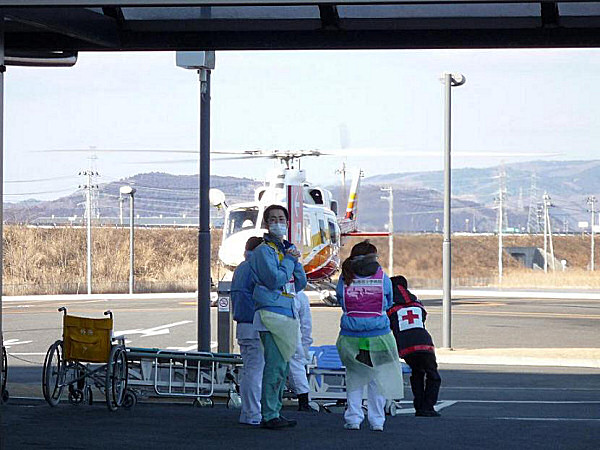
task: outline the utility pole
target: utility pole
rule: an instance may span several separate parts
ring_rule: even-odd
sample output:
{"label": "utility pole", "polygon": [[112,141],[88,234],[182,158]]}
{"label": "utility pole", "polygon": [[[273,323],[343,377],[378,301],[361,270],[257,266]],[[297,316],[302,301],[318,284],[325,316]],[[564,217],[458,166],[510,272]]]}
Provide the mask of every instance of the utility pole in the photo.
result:
{"label": "utility pole", "polygon": [[587,202],[590,207],[589,211],[591,212],[591,246],[590,267],[590,271],[595,271],[594,259],[595,255],[594,236],[595,214],[595,205],[597,201],[596,197],[592,195],[587,198]]}
{"label": "utility pole", "polygon": [[501,169],[499,176],[499,184],[498,207],[498,281],[500,285],[502,283],[503,275],[503,263],[502,259],[503,247],[503,231],[504,223],[503,225],[504,211],[504,199],[505,193],[504,180],[505,174],[504,169]]}
{"label": "utility pole", "polygon": [[544,270],[546,274],[548,268],[547,257],[547,241],[549,241],[550,249],[550,253],[552,264],[552,270],[555,270],[554,252],[553,247],[552,234],[550,218],[549,213],[549,207],[553,206],[550,202],[551,198],[546,191],[543,196],[544,220]]}
{"label": "utility pole", "polygon": [[87,274],[87,293],[92,294],[92,227],[91,223],[92,219],[92,189],[96,189],[99,187],[93,184],[93,178],[99,176],[98,172],[93,171],[92,168],[81,172],[78,174],[86,177],[86,184],[78,186],[81,189],[86,189],[86,210],[85,214],[86,218],[87,238],[86,237],[87,249],[87,266],[86,270]]}
{"label": "utility pole", "polygon": [[394,257],[394,238],[393,233],[394,229],[393,224],[393,189],[390,185],[388,188],[381,188],[381,191],[388,192],[388,196],[380,198],[389,201],[388,218],[388,230],[389,234],[388,241],[389,252],[388,261],[388,274],[393,277]]}
{"label": "utility pole", "polygon": [[[537,193],[536,180],[537,178],[535,172],[531,176],[530,198],[529,205],[527,225],[527,233],[529,234],[533,232],[534,230],[540,232],[540,224],[539,215],[536,215],[538,209],[536,203]],[[536,217],[538,219],[536,222]]]}

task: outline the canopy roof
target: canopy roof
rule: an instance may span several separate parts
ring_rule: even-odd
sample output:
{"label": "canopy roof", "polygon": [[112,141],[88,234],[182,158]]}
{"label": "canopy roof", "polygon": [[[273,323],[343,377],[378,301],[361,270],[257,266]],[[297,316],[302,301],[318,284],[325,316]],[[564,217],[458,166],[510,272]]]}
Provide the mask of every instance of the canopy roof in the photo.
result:
{"label": "canopy roof", "polygon": [[7,55],[31,52],[131,50],[210,50],[287,49],[443,48],[539,47],[581,47],[600,46],[600,2],[539,2],[527,1],[415,0],[409,1],[369,0],[204,0],[0,0],[0,5],[5,17],[5,42]]}

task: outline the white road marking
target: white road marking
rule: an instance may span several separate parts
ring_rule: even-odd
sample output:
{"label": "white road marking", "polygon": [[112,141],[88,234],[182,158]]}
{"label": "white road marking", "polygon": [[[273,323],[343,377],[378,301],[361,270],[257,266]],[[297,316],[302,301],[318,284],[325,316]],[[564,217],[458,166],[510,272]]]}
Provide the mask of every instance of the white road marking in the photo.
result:
{"label": "white road marking", "polygon": [[45,353],[35,353],[37,352],[29,353],[22,353],[10,352],[9,351],[8,356],[43,356],[47,354]]}
{"label": "white road marking", "polygon": [[578,421],[576,422],[583,421],[600,421],[600,418],[547,418],[525,417],[497,417],[493,419],[500,420],[505,420],[528,421]]}
{"label": "white road marking", "polygon": [[[435,406],[435,410],[438,411],[451,406],[457,403],[457,401],[448,400],[446,401],[442,401],[438,402]],[[401,408],[396,410],[396,415],[407,415],[415,413],[415,409],[411,407],[412,408]],[[395,403],[406,403],[412,405],[412,401],[403,401]]]}
{"label": "white road marking", "polygon": [[170,332],[169,328],[173,327],[187,324],[193,322],[190,320],[186,320],[182,321],[168,324],[146,329],[132,329],[114,332],[114,336],[133,335],[139,334],[141,337],[145,337],[161,335],[169,334]]}
{"label": "white road marking", "polygon": [[507,391],[511,390],[518,391],[537,391],[535,390],[544,391],[550,390],[553,391],[598,391],[598,388],[575,388],[577,387],[569,388],[545,387],[510,387],[500,386],[496,387],[466,386],[458,386],[454,387],[450,386],[443,386],[443,390],[484,390],[493,391],[498,390]]}
{"label": "white road marking", "polygon": [[10,340],[5,340],[4,339],[3,344],[7,349],[10,348],[15,345],[20,345],[32,343],[34,341],[28,340],[30,341],[21,341],[18,339],[8,339]]}
{"label": "white road marking", "polygon": [[457,400],[454,402],[463,403],[494,403],[501,404],[499,403],[512,404],[600,404],[600,401],[596,401],[592,400],[588,401],[551,401],[529,400]]}

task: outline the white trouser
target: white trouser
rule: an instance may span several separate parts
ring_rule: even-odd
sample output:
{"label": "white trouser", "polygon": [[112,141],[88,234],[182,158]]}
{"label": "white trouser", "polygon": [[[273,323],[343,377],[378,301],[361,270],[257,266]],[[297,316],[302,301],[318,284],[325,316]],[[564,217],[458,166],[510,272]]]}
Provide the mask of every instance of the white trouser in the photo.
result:
{"label": "white trouser", "polygon": [[[368,413],[368,421],[371,426],[383,426],[385,419],[384,406],[385,408],[386,398],[378,393],[375,381],[371,381],[367,387]],[[365,388],[360,388],[353,391],[347,392],[347,408],[344,415],[345,422],[351,424],[360,424],[364,419],[364,413],[362,407],[363,392]]]}
{"label": "white trouser", "polygon": [[304,394],[309,392],[309,386],[307,378],[306,369],[306,358],[297,351],[295,355],[290,359],[289,364],[289,379],[291,386],[293,390],[296,395],[300,394]]}
{"label": "white trouser", "polygon": [[264,357],[261,343],[259,338],[246,338],[244,339],[238,339],[238,343],[243,361],[243,365],[241,370],[240,389],[240,393],[242,404],[239,422],[243,423],[254,424],[259,424],[261,420],[261,403],[260,405],[261,393],[262,377],[264,365]]}

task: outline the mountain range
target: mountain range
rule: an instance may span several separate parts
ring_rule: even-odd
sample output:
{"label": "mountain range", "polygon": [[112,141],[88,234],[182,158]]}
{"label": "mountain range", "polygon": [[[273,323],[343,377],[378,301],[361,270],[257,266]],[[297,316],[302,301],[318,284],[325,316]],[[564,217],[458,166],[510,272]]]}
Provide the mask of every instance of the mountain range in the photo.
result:
{"label": "mountain range", "polygon": [[[478,169],[470,168],[452,170],[452,185],[453,231],[468,231],[487,232],[496,230],[499,192],[502,184],[504,209],[504,228],[510,231],[541,231],[536,213],[545,192],[549,197],[551,222],[554,231],[576,231],[578,222],[590,220],[586,198],[597,193],[600,198],[600,160],[582,161],[532,161]],[[381,198],[388,194],[381,191],[381,187],[393,187],[394,232],[441,231],[443,219],[443,171],[396,173],[363,178],[359,195],[359,226],[365,230],[382,230],[388,221],[388,201]],[[98,189],[92,191],[92,218],[118,218],[120,214],[119,189],[123,184],[136,187],[136,214],[143,217],[195,218],[198,213],[198,179],[196,175],[175,175],[159,172],[140,174],[114,182],[99,185]],[[51,201],[28,200],[4,205],[4,219],[6,223],[47,223],[53,218],[68,217],[74,222],[79,222],[84,214],[85,202],[85,191],[79,190],[67,196]],[[227,177],[212,175],[211,187],[221,189],[226,195],[228,204],[252,200],[254,189],[263,182],[245,178]],[[341,185],[327,186],[339,200],[342,190]],[[211,213],[216,217],[223,214],[215,210]]]}

